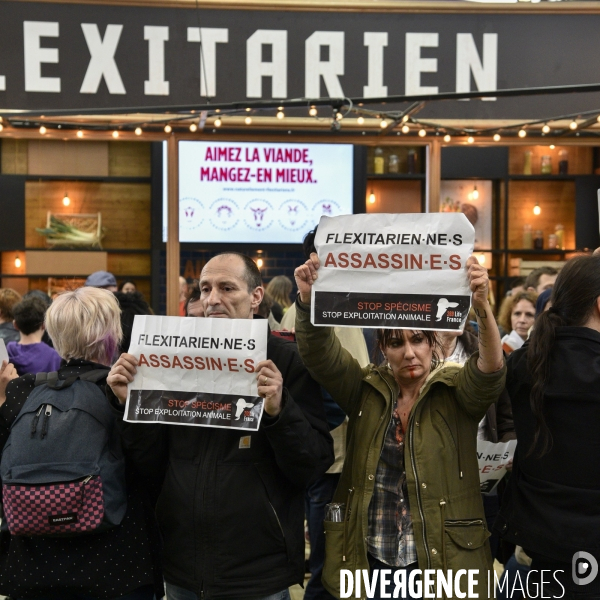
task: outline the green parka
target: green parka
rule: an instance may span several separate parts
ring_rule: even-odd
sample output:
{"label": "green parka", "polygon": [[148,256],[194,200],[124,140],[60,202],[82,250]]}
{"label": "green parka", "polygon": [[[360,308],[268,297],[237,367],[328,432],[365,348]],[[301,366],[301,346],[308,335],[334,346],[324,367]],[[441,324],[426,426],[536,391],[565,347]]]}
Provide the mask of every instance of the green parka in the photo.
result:
{"label": "green parka", "polygon": [[[433,372],[423,387],[410,413],[406,435],[405,462],[410,507],[420,569],[451,569],[456,573],[460,569],[479,569],[477,591],[480,599],[488,598],[488,577],[493,567],[480,488],[476,446],[478,424],[491,404],[497,400],[504,387],[506,367],[488,375],[478,370],[476,353],[463,367],[445,366]],[[389,368],[369,365],[363,369],[339,343],[331,328],[312,326],[308,306],[297,300],[296,339],[304,363],[311,374],[331,395],[334,400],[349,416],[346,460],[333,501],[346,503],[346,521],[339,523],[325,521],[326,553],[322,580],[326,589],[336,597],[340,598],[340,570],[369,569],[366,541],[368,533],[368,509],[374,489],[375,477],[385,434],[399,393],[398,385]],[[460,579],[462,592],[467,592],[467,575]]]}

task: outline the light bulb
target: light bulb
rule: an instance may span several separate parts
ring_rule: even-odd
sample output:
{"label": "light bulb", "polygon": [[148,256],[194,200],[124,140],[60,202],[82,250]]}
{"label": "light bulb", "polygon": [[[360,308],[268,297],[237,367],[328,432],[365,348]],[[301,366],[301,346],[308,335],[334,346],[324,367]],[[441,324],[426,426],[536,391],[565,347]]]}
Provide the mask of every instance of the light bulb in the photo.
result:
{"label": "light bulb", "polygon": [[548,147],[552,150],[556,149],[555,148],[555,145],[553,144],[552,144]]}
{"label": "light bulb", "polygon": [[375,194],[372,190],[369,195],[369,202],[370,204],[374,204],[376,200]]}
{"label": "light bulb", "polygon": [[474,139],[472,136],[470,136],[467,138],[467,142],[470,144],[474,143],[475,140]]}
{"label": "light bulb", "polygon": [[477,256],[478,263],[483,266],[485,264],[486,258],[484,253],[482,253]]}
{"label": "light bulb", "polygon": [[258,258],[256,261],[257,266],[260,270],[262,268],[264,263],[262,258]]}
{"label": "light bulb", "polygon": [[545,135],[546,134],[550,132],[550,126],[548,124],[544,124],[544,126],[542,127],[542,131]]}
{"label": "light bulb", "polygon": [[384,129],[388,127],[388,123],[385,119],[380,122],[380,126],[383,130]]}
{"label": "light bulb", "polygon": [[142,134],[142,130],[141,127],[137,127],[134,132],[136,134],[134,135],[140,136]]}
{"label": "light bulb", "polygon": [[45,135],[47,131],[46,127],[42,125],[39,129],[39,133],[42,135]]}
{"label": "light bulb", "polygon": [[520,131],[519,129],[518,136],[521,138],[525,138],[527,136],[527,132],[523,129],[521,129]]}
{"label": "light bulb", "polygon": [[71,201],[67,193],[65,193],[62,202],[64,206],[69,206],[71,202]]}
{"label": "light bulb", "polygon": [[189,127],[189,130],[193,133],[197,131],[198,127],[196,124],[197,123],[191,123]]}
{"label": "light bulb", "polygon": [[318,112],[316,107],[312,106],[311,107],[309,110],[309,115],[313,117],[317,116]]}
{"label": "light bulb", "polygon": [[408,115],[404,115],[402,118],[402,122],[405,123],[409,120],[409,116]]}
{"label": "light bulb", "polygon": [[426,135],[426,130],[424,129],[420,129],[418,133],[419,137],[425,137]]}
{"label": "light bulb", "polygon": [[572,130],[576,130],[578,126],[577,122],[574,120],[569,124],[569,128]]}
{"label": "light bulb", "polygon": [[280,109],[277,113],[277,119],[283,119],[285,116],[284,112],[281,110]]}
{"label": "light bulb", "polygon": [[172,129],[172,128],[168,123],[166,126],[165,124],[164,131],[166,133],[171,133]]}
{"label": "light bulb", "polygon": [[402,133],[406,134],[409,133],[410,129],[408,125],[404,125],[401,129]]}
{"label": "light bulb", "polygon": [[16,268],[20,268],[22,266],[22,262],[19,256],[17,255],[15,259],[15,263],[14,263]]}
{"label": "light bulb", "polygon": [[336,113],[335,117],[337,121],[341,121],[343,118],[343,116],[341,112],[336,112]]}
{"label": "light bulb", "polygon": [[541,214],[541,208],[538,203],[537,202],[533,209],[533,212],[536,216]]}
{"label": "light bulb", "polygon": [[252,122],[251,116],[250,118],[249,116],[245,118],[245,123],[246,125],[250,125]]}
{"label": "light bulb", "polygon": [[360,116],[357,119],[357,124],[362,125],[364,124],[364,117]]}
{"label": "light bulb", "polygon": [[496,133],[495,135],[494,133],[493,139],[496,143],[497,142],[501,140],[501,138],[500,134]]}
{"label": "light bulb", "polygon": [[78,130],[76,135],[77,135],[78,138],[82,138],[83,136],[83,132],[82,130]]}
{"label": "light bulb", "polygon": [[451,136],[448,134],[446,134],[443,139],[445,141],[443,142],[449,143],[451,140]]}
{"label": "light bulb", "polygon": [[218,119],[215,119],[214,124],[215,127],[221,127],[222,123],[222,122],[220,118],[216,118]]}
{"label": "light bulb", "polygon": [[479,192],[476,185],[474,188],[472,193],[472,197],[475,201],[476,200],[479,198]]}
{"label": "light bulb", "polygon": [[244,110],[246,110],[246,112],[250,112],[251,110],[252,109],[248,107]]}
{"label": "light bulb", "polygon": [[112,133],[112,137],[116,139],[117,138],[119,137],[119,132],[116,130],[115,129]]}

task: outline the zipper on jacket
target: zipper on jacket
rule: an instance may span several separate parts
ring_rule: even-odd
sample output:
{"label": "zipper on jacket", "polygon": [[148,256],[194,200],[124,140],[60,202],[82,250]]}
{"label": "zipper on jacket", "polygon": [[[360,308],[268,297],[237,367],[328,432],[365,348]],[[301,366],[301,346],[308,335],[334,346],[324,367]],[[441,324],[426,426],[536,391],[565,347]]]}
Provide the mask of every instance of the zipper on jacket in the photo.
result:
{"label": "zipper on jacket", "polygon": [[344,516],[343,544],[343,554],[342,558],[343,562],[346,562],[347,550],[347,536],[348,524],[350,516],[351,510],[350,505],[353,493],[354,493],[354,488],[350,488],[348,492],[347,500],[346,505],[346,512]]}
{"label": "zipper on jacket", "polygon": [[45,409],[44,418],[42,423],[41,438],[42,440],[46,436],[48,431],[49,419],[51,415],[52,411],[52,405],[47,404]]}
{"label": "zipper on jacket", "polygon": [[479,525],[483,526],[483,519],[466,519],[460,520],[449,520],[445,521],[445,527],[458,527],[479,526]]}
{"label": "zipper on jacket", "polygon": [[37,427],[40,416],[46,405],[42,404],[37,412],[34,417],[32,421],[30,432],[30,437],[32,438],[34,437],[37,430]]}
{"label": "zipper on jacket", "polygon": [[460,434],[460,429],[458,423],[458,417],[455,411],[455,422],[457,438],[457,449],[458,461],[459,479],[463,478],[462,464],[461,457]]}
{"label": "zipper on jacket", "polygon": [[445,540],[445,515],[446,501],[442,498],[440,501],[441,523],[442,547],[442,553],[443,567],[444,571],[447,571],[446,545]]}
{"label": "zipper on jacket", "polygon": [[283,537],[285,541],[285,534],[281,523],[277,513],[274,507],[270,501],[269,500],[269,504],[274,514],[280,530]]}
{"label": "zipper on jacket", "polygon": [[410,426],[410,433],[409,440],[411,460],[411,464],[416,484],[417,503],[420,516],[422,523],[422,532],[425,549],[427,557],[427,568],[431,569],[431,561],[429,548],[427,540],[427,535],[421,496],[420,491],[418,477],[416,469],[416,464],[413,439],[415,423],[415,418],[413,417]]}

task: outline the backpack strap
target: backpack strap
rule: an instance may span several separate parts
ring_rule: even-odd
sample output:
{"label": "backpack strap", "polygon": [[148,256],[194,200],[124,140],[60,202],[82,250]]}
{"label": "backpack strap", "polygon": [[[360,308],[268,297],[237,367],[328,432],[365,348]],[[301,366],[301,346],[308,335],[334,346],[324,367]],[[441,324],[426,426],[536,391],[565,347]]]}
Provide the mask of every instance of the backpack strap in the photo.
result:
{"label": "backpack strap", "polygon": [[97,383],[103,379],[106,379],[109,372],[108,368],[104,369],[95,369],[80,375],[75,375],[63,380],[58,378],[58,372],[42,373],[36,374],[35,387],[36,387],[46,384],[52,389],[58,390],[70,387],[73,383],[79,379],[83,381],[88,381],[93,383]]}
{"label": "backpack strap", "polygon": [[107,378],[110,369],[107,368],[103,369],[95,369],[79,376],[79,380],[88,381],[93,383],[97,383],[102,380]]}
{"label": "backpack strap", "polygon": [[58,372],[54,371],[49,373],[37,373],[35,380],[35,387],[43,385],[47,383],[51,386],[58,380]]}

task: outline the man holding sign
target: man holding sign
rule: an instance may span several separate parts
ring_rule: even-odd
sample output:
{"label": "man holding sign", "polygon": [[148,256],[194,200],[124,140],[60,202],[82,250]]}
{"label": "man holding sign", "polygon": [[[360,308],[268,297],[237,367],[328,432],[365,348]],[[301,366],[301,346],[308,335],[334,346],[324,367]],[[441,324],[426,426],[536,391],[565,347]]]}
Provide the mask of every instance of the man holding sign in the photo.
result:
{"label": "man holding sign", "polygon": [[[288,598],[287,587],[304,580],[303,489],[310,481],[327,470],[334,458],[319,386],[311,379],[301,362],[295,344],[271,335],[263,327],[263,339],[255,341],[266,346],[266,358],[253,366],[258,395],[264,399],[264,411],[258,431],[240,431],[230,428],[152,424],[125,424],[124,439],[130,456],[139,469],[163,487],[156,510],[164,540],[164,569],[169,600],[196,600],[204,596],[240,600],[284,600]],[[205,317],[209,319],[252,319],[263,296],[260,274],[254,262],[245,255],[225,252],[205,264],[200,280],[201,300]],[[124,353],[115,364],[108,378],[108,383],[121,404],[126,402],[129,387],[135,386],[136,371],[141,371],[141,358]],[[250,397],[239,396],[232,403],[233,421],[253,404]]]}
{"label": "man holding sign", "polygon": [[[465,256],[470,226],[449,215],[361,215],[321,220],[316,242],[317,252],[295,272],[298,291],[296,329],[299,350],[308,369],[350,417],[346,460],[333,502],[341,505],[342,519],[325,521],[326,553],[322,583],[338,599],[351,575],[371,572],[371,583],[376,572],[388,571],[387,588],[377,582],[375,599],[389,597],[397,577],[407,582],[426,569],[452,570],[452,588],[486,597],[492,564],[480,490],[476,448],[477,424],[504,388],[505,368],[498,329],[488,302],[488,274],[475,258]],[[354,325],[354,319],[388,328],[378,330],[379,346],[385,357],[385,365],[361,367],[339,343],[330,327],[315,326],[331,318]],[[469,291],[479,326],[479,349],[463,367],[442,365],[440,343],[434,329],[448,330],[465,321],[469,306]],[[412,584],[401,590],[400,598],[423,598]],[[475,585],[460,577],[463,569],[477,571]],[[315,306],[324,290],[329,308]],[[384,306],[361,307],[360,302]],[[435,597],[443,597],[438,586]],[[444,315],[437,312],[444,303]]]}

